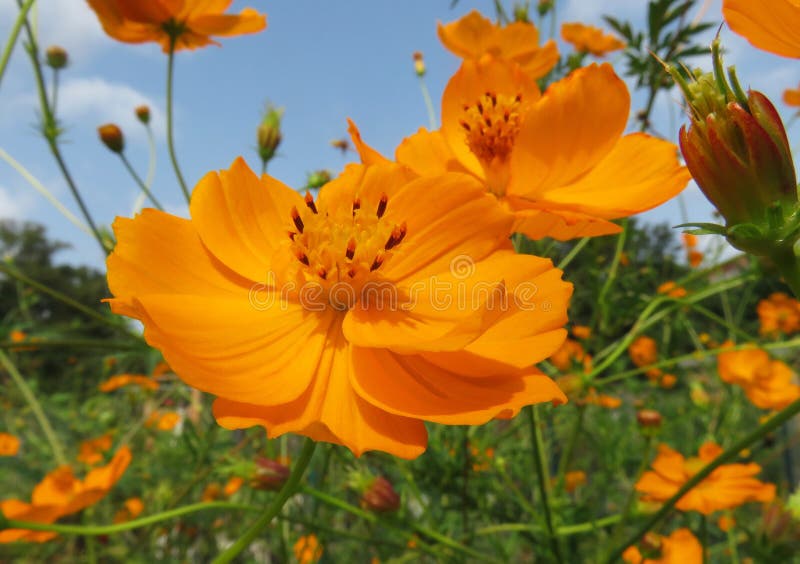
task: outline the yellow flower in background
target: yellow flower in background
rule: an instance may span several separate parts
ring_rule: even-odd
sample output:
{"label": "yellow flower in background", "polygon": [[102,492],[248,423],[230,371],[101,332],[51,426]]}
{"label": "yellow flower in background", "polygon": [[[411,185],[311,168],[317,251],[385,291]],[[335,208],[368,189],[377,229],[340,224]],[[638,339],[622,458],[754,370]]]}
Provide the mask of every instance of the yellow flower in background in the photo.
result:
{"label": "yellow flower in background", "polygon": [[626,48],[626,44],[618,38],[612,35],[604,33],[602,29],[592,26],[579,23],[563,23],[561,27],[561,35],[563,40],[573,45],[576,51],[580,52],[589,53],[597,57],[602,57],[611,52]]}
{"label": "yellow flower in background", "polygon": [[673,531],[668,537],[656,537],[656,546],[647,547],[657,554],[653,556],[644,557],[638,547],[634,546],[628,547],[621,557],[627,564],[700,564],[704,561],[703,546],[687,527]]}
{"label": "yellow flower in background", "polygon": [[20,441],[18,437],[4,432],[0,432],[0,456],[14,456],[18,453],[20,445]]}
{"label": "yellow flower in background", "polygon": [[800,27],[800,4],[795,0],[771,0],[767,2],[762,2],[750,0],[723,0],[723,13],[725,20],[733,31],[748,40],[753,46],[785,57],[800,58],[800,35],[796,32]]}
{"label": "yellow flower in background", "polygon": [[[427,436],[423,421],[451,424],[481,424],[493,418],[513,416],[524,404],[567,400],[555,383],[532,366],[557,350],[565,337],[566,307],[572,289],[548,260],[514,253],[507,236],[513,219],[469,175],[455,174],[416,179],[398,165],[349,166],[341,176],[322,187],[316,200],[298,193],[268,176],[257,177],[240,158],[228,171],[207,174],[193,193],[190,221],[149,209],[133,220],[116,219],[117,248],[107,261],[112,310],[143,321],[146,341],[160,350],[172,368],[187,384],[217,396],[213,409],[217,422],[230,429],[264,426],[271,438],[289,432],[347,446],[357,454],[376,449],[411,459],[425,449]],[[535,302],[528,306],[522,290],[536,285]],[[458,304],[456,291],[470,298]]]}
{"label": "yellow flower in background", "polygon": [[518,64],[530,79],[537,79],[546,75],[557,64],[559,57],[556,41],[550,40],[540,47],[538,29],[530,22],[514,22],[504,26],[496,25],[477,11],[473,11],[455,22],[438,25],[438,35],[445,47],[458,56],[466,60],[478,60],[485,57],[492,57],[509,61]]}
{"label": "yellow flower in background", "polygon": [[107,34],[118,41],[129,43],[157,42],[165,53],[169,52],[174,40],[174,50],[194,49],[211,45],[219,45],[211,36],[233,36],[258,32],[266,28],[266,17],[251,8],[246,8],[236,15],[224,14],[233,0],[88,0],[89,6],[94,10]]}
{"label": "yellow flower in background", "polygon": [[[782,409],[800,397],[800,385],[794,384],[794,374],[791,368],[783,361],[771,359],[766,351],[756,347],[720,353],[717,357],[719,375],[722,380],[728,383],[740,386],[748,398],[757,408],[778,410]],[[732,342],[728,341],[722,347],[732,346]]]}

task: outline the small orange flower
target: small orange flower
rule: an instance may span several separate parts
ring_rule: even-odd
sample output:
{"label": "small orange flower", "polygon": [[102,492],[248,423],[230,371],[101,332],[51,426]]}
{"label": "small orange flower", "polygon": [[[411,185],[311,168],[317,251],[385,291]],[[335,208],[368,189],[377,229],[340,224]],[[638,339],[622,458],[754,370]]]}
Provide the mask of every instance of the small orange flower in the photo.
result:
{"label": "small orange flower", "polygon": [[223,14],[231,0],[133,0],[88,0],[90,6],[94,10],[107,34],[118,41],[129,43],[157,42],[166,54],[174,43],[174,50],[194,49],[212,44],[219,45],[211,36],[233,36],[258,32],[266,28],[266,17],[251,8],[246,8],[238,15]]}
{"label": "small orange flower", "polygon": [[[800,397],[800,387],[793,382],[794,375],[792,369],[782,361],[770,359],[769,355],[766,351],[756,348],[745,349],[720,353],[717,358],[720,377],[723,381],[742,387],[749,400],[756,406],[763,409],[781,409]],[[729,342],[723,343],[723,347],[729,346],[733,343]]]}
{"label": "small orange flower", "polygon": [[27,334],[20,330],[12,330],[9,335],[11,342],[16,343],[22,342],[27,339]]}
{"label": "small orange flower", "polygon": [[116,390],[122,387],[130,385],[136,385],[145,390],[157,390],[159,386],[158,382],[144,375],[123,374],[112,376],[112,377],[98,385],[98,389],[102,392],[108,393]]}
{"label": "small orange flower", "polygon": [[736,524],[734,518],[729,515],[721,515],[717,522],[718,526],[723,532],[727,532],[733,528]]}
{"label": "small orange flower", "polygon": [[657,293],[661,294],[666,295],[673,298],[684,298],[687,294],[687,290],[679,285],[673,281],[667,281],[659,286],[657,289]]}
{"label": "small orange flower", "polygon": [[112,436],[110,432],[94,439],[85,440],[80,443],[77,460],[83,462],[88,465],[95,465],[103,460],[103,453],[111,449],[112,443]]}
{"label": "small orange flower", "polygon": [[323,550],[315,534],[309,534],[298,539],[294,545],[294,554],[299,564],[313,564],[319,561],[323,554]]}
{"label": "small orange flower", "polygon": [[229,497],[236,493],[240,489],[244,482],[243,478],[236,476],[232,476],[228,481],[223,488],[223,492],[226,497]]}
{"label": "small orange flower", "polygon": [[122,523],[134,519],[142,513],[144,509],[144,505],[141,499],[136,496],[125,501],[122,508],[116,512],[113,521],[115,523]]}
{"label": "small orange flower", "polygon": [[622,399],[597,393],[595,388],[590,388],[582,401],[588,404],[596,405],[608,409],[618,409],[622,404]]}
{"label": "small orange flower", "polygon": [[214,501],[218,499],[222,496],[222,488],[220,484],[215,482],[213,482],[206,485],[202,493],[201,497],[201,501],[206,502],[210,502]]}
{"label": "small orange flower", "polygon": [[[0,501],[0,510],[6,518],[41,523],[52,523],[61,517],[75,513],[101,500],[121,477],[130,463],[131,455],[129,447],[122,447],[117,452],[107,466],[93,469],[86,476],[84,480],[77,479],[69,466],[63,466],[49,473],[33,490],[30,504],[14,499]],[[19,541],[44,542],[55,537],[56,533],[15,529],[0,530],[0,544]]]}
{"label": "small orange flower", "polygon": [[628,350],[629,355],[632,361],[636,366],[641,367],[655,363],[657,359],[657,345],[655,340],[646,336],[639,336],[630,346]]}
{"label": "small orange flower", "polygon": [[171,411],[160,414],[156,425],[158,429],[164,431],[168,431],[173,430],[180,421],[180,416],[177,412]]}
{"label": "small orange flower", "polygon": [[795,32],[800,26],[800,4],[795,0],[771,0],[767,3],[750,0],[723,0],[723,14],[726,21],[732,30],[747,39],[753,46],[781,56],[793,58],[800,58],[800,36]]}
{"label": "small orange flower", "polygon": [[682,233],[682,237],[684,245],[688,248],[693,248],[697,246],[698,240],[697,236],[691,233]]}
{"label": "small orange flower", "polygon": [[485,56],[491,56],[519,64],[530,78],[537,79],[546,75],[555,66],[559,58],[556,41],[550,40],[542,46],[539,45],[539,33],[535,26],[528,22],[514,22],[504,27],[495,24],[475,10],[454,22],[444,25],[438,24],[438,35],[445,47],[458,56],[466,60],[477,60]]}
{"label": "small orange flower", "polygon": [[15,436],[4,432],[0,434],[0,456],[16,456],[19,450],[20,440]]}
{"label": "small orange flower", "polygon": [[[775,486],[760,481],[753,477],[761,471],[761,467],[755,463],[723,465],[717,468],[705,479],[677,502],[676,507],[682,511],[697,511],[706,515],[718,510],[731,509],[750,501],[771,501],[775,495]],[[653,470],[645,472],[637,483],[635,489],[643,494],[642,499],[646,501],[664,502],[676,493],[680,487],[702,468],[722,453],[722,449],[712,442],[707,442],[701,447],[697,458],[684,459],[682,455],[664,444],[659,446],[659,454],[651,466]]]}
{"label": "small orange flower", "polygon": [[787,335],[800,331],[800,302],[784,293],[777,292],[772,294],[766,299],[760,301],[757,307],[757,312],[760,323],[760,334],[765,335],[773,335],[779,333]]}
{"label": "small orange flower", "polygon": [[658,537],[659,545],[656,550],[657,556],[645,558],[636,546],[629,546],[621,557],[627,564],[699,564],[703,562],[703,546],[688,528],[676,529],[669,537]]}
{"label": "small orange flower", "polygon": [[576,51],[586,53],[588,52],[597,57],[602,57],[611,52],[625,48],[626,44],[615,36],[606,34],[599,28],[579,23],[563,23],[561,27],[561,36],[567,42],[573,45]]}
{"label": "small orange flower", "polygon": [[577,325],[572,326],[572,333],[575,338],[584,340],[590,338],[592,333],[591,328],[587,326]]}
{"label": "small orange flower", "polygon": [[548,359],[550,363],[560,370],[564,371],[573,370],[575,363],[582,363],[587,356],[581,344],[573,339],[566,339],[559,349]]}
{"label": "small orange flower", "polygon": [[693,249],[687,251],[687,261],[691,267],[695,268],[699,266],[702,262],[704,258],[704,254],[701,252]]}
{"label": "small orange flower", "polygon": [[796,89],[786,89],[783,94],[783,100],[786,105],[793,107],[800,107],[800,88]]}
{"label": "small orange flower", "polygon": [[659,380],[659,386],[664,389],[672,389],[676,385],[677,381],[677,377],[672,374],[663,374]]}
{"label": "small orange flower", "polygon": [[584,485],[587,481],[587,477],[584,471],[570,471],[565,474],[564,480],[565,488],[568,493],[572,493],[580,486]]}

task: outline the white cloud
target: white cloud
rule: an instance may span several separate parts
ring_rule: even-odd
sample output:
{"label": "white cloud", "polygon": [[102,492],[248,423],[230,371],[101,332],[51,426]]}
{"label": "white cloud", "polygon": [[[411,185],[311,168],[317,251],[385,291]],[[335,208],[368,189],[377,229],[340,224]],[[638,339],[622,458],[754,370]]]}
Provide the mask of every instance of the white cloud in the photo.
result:
{"label": "white cloud", "polygon": [[0,219],[20,219],[28,207],[28,203],[22,198],[15,197],[10,191],[0,186]]}

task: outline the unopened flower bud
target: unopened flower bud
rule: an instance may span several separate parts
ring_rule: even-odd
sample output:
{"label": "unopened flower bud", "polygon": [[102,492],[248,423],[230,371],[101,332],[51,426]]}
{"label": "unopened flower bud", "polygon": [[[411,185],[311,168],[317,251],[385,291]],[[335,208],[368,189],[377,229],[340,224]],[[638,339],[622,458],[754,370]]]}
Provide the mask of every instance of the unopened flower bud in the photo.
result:
{"label": "unopened flower bud", "polygon": [[255,460],[256,466],[256,470],[253,476],[251,476],[250,483],[251,487],[255,489],[266,490],[279,490],[285,483],[288,479],[291,473],[290,469],[286,466],[277,461],[263,457],[259,457]]}
{"label": "unopened flower bud", "polygon": [[554,6],[554,0],[539,0],[537,7],[537,10],[540,16],[544,16],[548,14],[552,10]]}
{"label": "unopened flower bud", "polygon": [[380,476],[375,478],[362,494],[362,502],[364,506],[376,512],[394,512],[400,507],[400,497],[396,492],[391,484],[386,478]]}
{"label": "unopened flower bud", "polygon": [[124,137],[122,131],[117,125],[108,123],[101,126],[98,129],[99,136],[101,140],[112,152],[121,153],[124,149]]}
{"label": "unopened flower bud", "polygon": [[150,108],[146,105],[141,105],[135,108],[135,113],[140,122],[144,124],[144,125],[148,125],[150,121]]}
{"label": "unopened flower bud", "polygon": [[529,8],[528,3],[523,4],[515,1],[513,8],[514,20],[516,22],[530,23],[529,14]]}
{"label": "unopened flower bud", "polygon": [[45,53],[45,61],[48,66],[56,70],[59,70],[67,66],[68,62],[68,54],[65,49],[59,46],[49,46]]}
{"label": "unopened flower bud", "polygon": [[638,424],[643,428],[659,428],[662,423],[662,417],[659,412],[651,409],[643,409],[637,412],[636,417]]}
{"label": "unopened flower bud", "polygon": [[306,188],[311,189],[319,189],[330,181],[332,177],[331,172],[324,169],[310,172],[307,176]]}
{"label": "unopened flower bud", "polygon": [[282,140],[282,136],[280,127],[284,109],[268,105],[257,131],[258,153],[263,163],[268,163],[274,156],[276,151]]}
{"label": "unopened flower bud", "polygon": [[426,68],[423,55],[421,51],[415,51],[413,54],[414,68],[415,72],[418,77],[423,77],[426,73]]}

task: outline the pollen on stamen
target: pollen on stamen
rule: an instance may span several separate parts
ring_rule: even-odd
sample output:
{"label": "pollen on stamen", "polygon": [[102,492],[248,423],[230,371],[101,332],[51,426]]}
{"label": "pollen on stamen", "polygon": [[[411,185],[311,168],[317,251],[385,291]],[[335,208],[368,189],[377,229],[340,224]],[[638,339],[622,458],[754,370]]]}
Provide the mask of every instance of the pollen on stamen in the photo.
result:
{"label": "pollen on stamen", "polygon": [[407,226],[405,222],[399,226],[395,226],[385,246],[385,250],[390,250],[399,244],[404,238],[406,234],[407,230]]}
{"label": "pollen on stamen", "polygon": [[382,252],[379,252],[376,256],[370,268],[370,272],[372,272],[378,269],[383,264],[384,260],[384,256]]}
{"label": "pollen on stamen", "polygon": [[296,207],[293,207],[291,211],[291,217],[295,226],[296,226],[298,232],[302,234],[304,229],[304,224],[302,220]]}
{"label": "pollen on stamen", "polygon": [[297,233],[293,231],[287,231],[288,235],[291,241],[294,241],[297,235]]}
{"label": "pollen on stamen", "polygon": [[346,255],[347,259],[352,260],[354,257],[355,253],[356,243],[355,241],[352,237],[348,242],[345,255]]}
{"label": "pollen on stamen", "polygon": [[314,214],[317,214],[318,212],[315,204],[314,199],[310,192],[306,192],[305,198],[304,199],[307,206]]}
{"label": "pollen on stamen", "polygon": [[380,218],[383,216],[386,210],[388,202],[388,197],[384,192],[381,196],[376,213],[377,217]]}
{"label": "pollen on stamen", "polygon": [[322,280],[326,280],[327,278],[327,271],[324,267],[320,267],[317,272],[317,274]]}
{"label": "pollen on stamen", "polygon": [[356,213],[360,208],[361,206],[360,200],[359,198],[355,198],[352,205],[352,213],[354,217]]}
{"label": "pollen on stamen", "polygon": [[296,254],[296,258],[303,264],[307,266],[309,266],[309,260],[307,255],[301,250],[297,250],[295,254]]}

